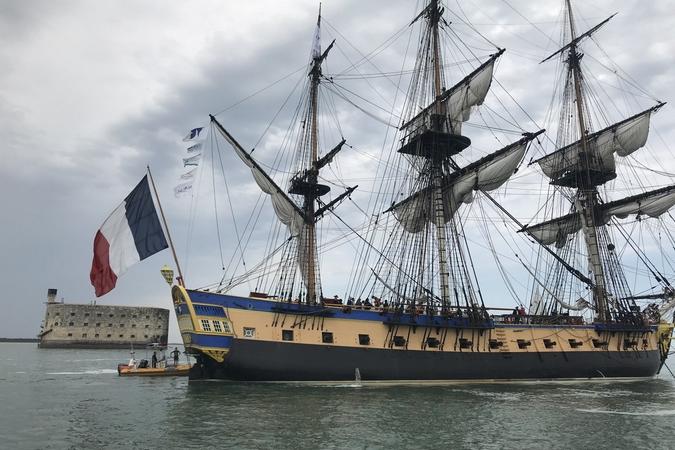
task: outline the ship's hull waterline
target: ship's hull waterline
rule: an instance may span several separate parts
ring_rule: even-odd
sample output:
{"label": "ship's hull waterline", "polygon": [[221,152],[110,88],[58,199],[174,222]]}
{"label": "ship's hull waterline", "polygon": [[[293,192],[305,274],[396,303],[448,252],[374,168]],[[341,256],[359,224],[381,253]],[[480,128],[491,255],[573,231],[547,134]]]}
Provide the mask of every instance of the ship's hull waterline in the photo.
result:
{"label": "ship's hull waterline", "polygon": [[[174,287],[173,298],[185,347],[197,356],[197,362],[190,372],[190,379],[219,379],[243,381],[314,381],[318,382],[391,381],[549,380],[556,379],[646,378],[655,376],[662,366],[666,333],[670,336],[672,324],[665,328],[654,326],[637,331],[598,331],[593,326],[573,325],[544,326],[540,325],[498,324],[488,329],[395,325],[387,324],[387,315],[373,311],[345,311],[340,308],[326,308],[323,316],[302,315],[276,302],[197,291]],[[433,348],[423,344],[434,337],[440,345]],[[405,343],[394,341],[395,335],[405,339]],[[332,342],[322,342],[328,332]],[[364,335],[368,336],[368,343],[358,341]]]}
{"label": "ship's hull waterline", "polygon": [[202,364],[194,366],[190,373],[190,379],[225,379],[243,381],[355,381],[358,368],[359,379],[365,381],[400,380],[503,380],[604,378],[611,377],[632,378],[651,377],[655,375],[660,365],[659,351],[619,352],[578,352],[567,354],[560,352],[538,354],[534,352],[505,355],[494,353],[425,352],[331,347],[320,345],[292,344],[235,339],[225,361],[221,364],[209,358],[201,358]]}

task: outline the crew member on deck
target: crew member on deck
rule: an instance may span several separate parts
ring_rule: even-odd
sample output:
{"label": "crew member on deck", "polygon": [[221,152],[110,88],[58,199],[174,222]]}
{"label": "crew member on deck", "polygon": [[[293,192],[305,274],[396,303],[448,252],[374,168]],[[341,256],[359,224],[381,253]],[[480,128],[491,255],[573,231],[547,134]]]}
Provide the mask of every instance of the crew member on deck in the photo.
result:
{"label": "crew member on deck", "polygon": [[170,355],[173,357],[174,365],[175,366],[179,365],[178,364],[179,358],[180,353],[176,346],[174,350],[175,351],[172,351]]}
{"label": "crew member on deck", "polygon": [[157,367],[157,363],[158,361],[156,352],[153,352],[152,359],[152,368],[156,368]]}

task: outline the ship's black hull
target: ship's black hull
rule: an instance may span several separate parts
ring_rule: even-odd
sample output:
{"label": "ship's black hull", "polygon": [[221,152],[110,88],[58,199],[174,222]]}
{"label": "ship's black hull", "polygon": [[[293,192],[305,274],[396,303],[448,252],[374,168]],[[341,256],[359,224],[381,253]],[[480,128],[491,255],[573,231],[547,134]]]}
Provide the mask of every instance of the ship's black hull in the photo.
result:
{"label": "ship's black hull", "polygon": [[190,379],[224,379],[246,381],[354,381],[357,367],[362,381],[395,380],[431,380],[554,379],[624,377],[650,377],[656,374],[660,365],[659,351],[623,351],[515,352],[511,353],[495,352],[460,352],[412,351],[284,343],[242,339],[234,339],[232,345],[224,363],[218,363],[207,357],[201,357],[190,373]]}

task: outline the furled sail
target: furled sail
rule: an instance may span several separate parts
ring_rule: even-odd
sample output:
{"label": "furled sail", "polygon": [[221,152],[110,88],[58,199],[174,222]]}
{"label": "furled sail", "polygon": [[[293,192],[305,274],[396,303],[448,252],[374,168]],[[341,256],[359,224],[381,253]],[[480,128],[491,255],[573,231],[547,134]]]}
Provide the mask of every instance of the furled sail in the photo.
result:
{"label": "furled sail", "polygon": [[413,133],[430,128],[431,116],[435,114],[446,114],[456,128],[452,132],[460,134],[459,125],[470,118],[471,108],[482,104],[491,86],[495,61],[504,53],[503,48],[488,60],[450,89],[443,92],[439,98],[409,121],[402,125],[401,129],[409,128]]}
{"label": "furled sail", "polygon": [[[660,104],[604,129],[587,136],[587,144],[593,149],[597,159],[593,161],[593,169],[614,172],[615,164],[613,153],[616,153],[624,158],[645,145],[648,137],[651,114],[660,108],[664,103]],[[542,170],[549,178],[556,180],[569,171],[574,171],[578,166],[582,145],[581,141],[577,141],[533,162],[539,164]]]}
{"label": "furled sail", "polygon": [[[524,157],[530,138],[525,138],[479,160],[456,172],[445,177],[443,181],[443,195],[444,217],[447,224],[462,203],[472,203],[474,190],[490,191],[498,188],[512,176]],[[433,192],[430,187],[426,187],[388,209],[408,232],[416,233],[424,229],[426,223],[434,221],[433,206]]]}
{"label": "furled sail", "polygon": [[250,169],[254,179],[262,191],[271,196],[273,208],[279,220],[288,227],[292,235],[296,236],[300,234],[303,228],[304,220],[304,216],[302,212],[298,207],[285,193],[262,169],[231,135],[213,117],[212,119],[217,125],[217,129],[221,134],[232,146],[239,157],[244,163]]}
{"label": "furled sail", "polygon": [[[613,216],[622,219],[634,214],[639,215],[643,214],[655,218],[666,212],[675,205],[675,185],[674,185],[603,204],[598,207],[599,212],[596,219],[601,223],[607,223]],[[568,236],[577,232],[581,229],[582,224],[578,213],[574,212],[561,217],[531,226],[527,226],[522,229],[543,244],[548,245],[555,243],[560,248],[564,245]]]}

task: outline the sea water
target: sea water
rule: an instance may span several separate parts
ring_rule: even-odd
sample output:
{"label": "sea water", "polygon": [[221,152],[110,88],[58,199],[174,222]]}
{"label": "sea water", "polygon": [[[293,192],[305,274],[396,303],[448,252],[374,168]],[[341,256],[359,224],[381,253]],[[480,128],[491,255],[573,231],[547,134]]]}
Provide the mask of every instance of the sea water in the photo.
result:
{"label": "sea water", "polygon": [[[657,379],[619,382],[548,382],[390,386],[354,382],[335,385],[278,384],[254,384],[219,382],[190,382],[185,378],[120,378],[115,370],[118,363],[129,361],[128,350],[73,350],[37,349],[35,344],[0,343],[0,448],[12,449],[111,448],[262,448],[266,449],[367,448],[501,449],[505,448],[574,449],[666,449],[675,448],[675,381],[666,369]],[[145,358],[144,350],[136,350],[136,358]]]}

